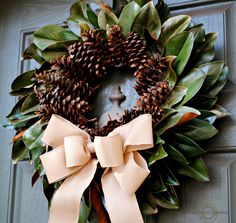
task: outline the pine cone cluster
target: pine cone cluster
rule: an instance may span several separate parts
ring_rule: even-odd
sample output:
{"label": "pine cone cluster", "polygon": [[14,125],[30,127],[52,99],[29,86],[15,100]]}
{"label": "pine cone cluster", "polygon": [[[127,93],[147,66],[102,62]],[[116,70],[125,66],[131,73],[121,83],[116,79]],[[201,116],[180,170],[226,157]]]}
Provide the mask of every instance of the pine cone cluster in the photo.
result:
{"label": "pine cone cluster", "polygon": [[[160,120],[162,112],[161,106],[165,101],[169,94],[169,89],[168,82],[163,80],[163,72],[166,67],[166,62],[160,55],[155,55],[155,59],[149,52],[145,44],[145,40],[136,33],[129,33],[127,38],[124,37],[118,25],[114,25],[109,28],[107,38],[104,38],[98,30],[91,30],[86,33],[84,41],[76,42],[68,47],[68,56],[64,56],[51,62],[49,70],[41,71],[36,75],[38,82],[37,88],[35,90],[40,102],[40,113],[42,118],[47,119],[53,114],[57,114],[67,119],[81,128],[87,128],[89,133],[92,137],[96,135],[105,136],[115,128],[128,122],[142,114],[148,113],[152,114],[154,124]],[[114,120],[110,121],[101,129],[94,127],[90,128],[92,120],[89,115],[92,108],[90,100],[100,81],[115,67],[120,65],[133,69],[136,77],[136,83],[135,88],[140,97],[137,101],[136,106],[130,110],[125,112],[124,116],[119,120]]]}

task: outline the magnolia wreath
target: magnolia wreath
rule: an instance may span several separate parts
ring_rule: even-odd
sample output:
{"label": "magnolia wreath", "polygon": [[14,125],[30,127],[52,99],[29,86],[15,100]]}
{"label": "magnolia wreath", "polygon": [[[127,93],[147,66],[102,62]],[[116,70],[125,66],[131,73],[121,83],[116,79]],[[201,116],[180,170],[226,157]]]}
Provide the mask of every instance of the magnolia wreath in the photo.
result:
{"label": "magnolia wreath", "polygon": [[[217,33],[206,33],[203,24],[194,25],[189,15],[170,16],[168,6],[161,0],[156,5],[150,0],[138,1],[114,0],[112,8],[102,3],[97,4],[79,0],[70,8],[70,16],[64,26],[49,25],[39,29],[33,35],[33,43],[23,52],[23,59],[34,59],[40,66],[36,69],[21,74],[13,81],[10,94],[20,98],[8,116],[7,127],[16,129],[16,134],[12,141],[13,145],[12,159],[14,164],[28,156],[36,171],[32,178],[32,184],[41,178],[43,182],[44,193],[50,203],[50,223],[84,223],[97,218],[99,222],[143,222],[142,216],[156,214],[160,208],[177,209],[179,204],[176,188],[188,177],[201,181],[208,181],[208,171],[201,157],[207,152],[201,148],[206,140],[216,135],[218,131],[213,125],[218,119],[230,115],[223,107],[217,104],[218,95],[227,81],[228,69],[223,61],[214,61],[214,45]],[[103,80],[120,67],[129,70],[135,77],[135,87],[138,97],[136,104],[130,109],[125,111],[119,120],[110,120],[104,127],[98,127],[96,123],[98,118],[93,115],[93,100]]]}

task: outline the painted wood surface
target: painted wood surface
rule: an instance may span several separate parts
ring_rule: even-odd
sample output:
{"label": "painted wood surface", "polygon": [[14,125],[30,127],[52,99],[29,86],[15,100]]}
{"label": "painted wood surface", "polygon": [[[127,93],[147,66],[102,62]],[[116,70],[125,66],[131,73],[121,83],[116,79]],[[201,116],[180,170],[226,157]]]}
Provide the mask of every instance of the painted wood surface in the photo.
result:
{"label": "painted wood surface", "polygon": [[[232,223],[236,222],[236,215],[233,211],[236,204],[236,163],[236,142],[235,138],[236,126],[236,99],[235,95],[236,67],[236,31],[235,27],[236,17],[236,1],[194,0],[166,0],[170,4],[173,15],[182,13],[192,15],[195,22],[204,24],[208,32],[215,31],[219,33],[216,46],[217,58],[226,60],[230,69],[230,79],[223,93],[224,98],[220,101],[233,115],[217,126],[223,131],[214,139],[205,146],[211,153],[206,158],[210,171],[211,180],[210,183],[197,183],[190,181],[186,182],[180,192],[182,197],[180,210],[176,211],[170,211],[162,210],[160,215],[145,219],[149,223],[167,223],[171,222],[180,223],[199,223],[203,222],[226,223]],[[49,23],[54,24],[61,24],[68,16],[68,8],[74,0],[12,0],[2,1],[0,10],[0,47],[1,51],[0,58],[0,119],[3,123],[4,118],[11,108],[15,101],[13,97],[8,96],[9,86],[16,75],[36,65],[31,61],[24,63],[18,61],[23,50],[30,41],[32,32],[39,27]],[[32,190],[31,183],[32,166],[26,160],[15,166],[11,166],[11,147],[8,142],[14,133],[5,131],[1,127],[0,132],[0,180],[0,223],[46,223],[48,214],[47,207],[47,203],[43,195],[42,188],[40,181]],[[105,88],[98,94],[97,102],[103,98],[102,103],[98,107],[95,113],[100,114],[109,109],[108,97],[114,85],[118,83],[122,85],[122,90],[127,96],[133,95],[122,105],[127,108],[131,107],[134,102],[135,94],[132,88],[132,78],[130,78],[130,74],[126,74],[124,79],[120,79],[117,74],[113,74],[111,79],[103,83]]]}

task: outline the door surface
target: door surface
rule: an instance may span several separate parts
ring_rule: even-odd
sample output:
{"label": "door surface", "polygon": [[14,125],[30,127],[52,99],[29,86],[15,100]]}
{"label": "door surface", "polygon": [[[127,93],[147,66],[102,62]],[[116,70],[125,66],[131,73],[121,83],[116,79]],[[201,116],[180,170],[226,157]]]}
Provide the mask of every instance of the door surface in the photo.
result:
{"label": "door surface", "polygon": [[[205,145],[209,153],[206,157],[207,164],[209,168],[211,181],[208,183],[198,183],[190,181],[183,185],[183,191],[186,191],[180,195],[181,199],[181,207],[178,211],[170,210],[171,211],[162,210],[159,216],[147,218],[146,222],[151,223],[155,223],[159,222],[164,223],[200,223],[204,222],[225,223],[236,223],[236,213],[234,210],[236,206],[236,94],[235,86],[236,82],[236,1],[196,0],[165,0],[169,4],[173,14],[187,14],[191,15],[196,23],[203,23],[208,32],[218,32],[218,38],[216,44],[217,59],[226,61],[230,69],[230,77],[226,87],[222,94],[224,98],[221,102],[233,115],[217,125],[222,131],[210,142]],[[20,73],[36,66],[32,61],[20,62],[20,56],[25,47],[30,43],[32,34],[37,28],[47,24],[61,24],[68,16],[68,9],[74,0],[1,0],[0,13],[0,69],[0,119],[2,123],[7,114],[15,102],[13,97],[8,96],[11,82]],[[47,203],[43,195],[41,182],[38,182],[32,190],[31,186],[31,177],[33,169],[27,160],[21,162],[14,167],[11,163],[11,148],[9,142],[14,133],[0,128],[0,223],[46,223],[48,218]],[[110,93],[111,86],[119,82],[123,90],[124,94],[128,95],[132,94],[132,86],[128,86],[132,81],[125,81],[114,78],[114,83],[108,83],[107,87],[102,94],[106,96]],[[107,97],[104,97],[103,105],[99,110],[99,114],[107,109]],[[127,100],[124,106],[128,107],[132,104],[132,100]]]}

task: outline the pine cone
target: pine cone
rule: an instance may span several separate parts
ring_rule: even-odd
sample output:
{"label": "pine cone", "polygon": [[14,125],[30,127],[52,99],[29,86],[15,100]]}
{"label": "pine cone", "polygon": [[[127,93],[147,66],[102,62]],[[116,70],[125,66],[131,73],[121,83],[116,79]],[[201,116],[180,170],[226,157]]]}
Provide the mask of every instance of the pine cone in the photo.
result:
{"label": "pine cone", "polygon": [[125,38],[120,30],[120,28],[118,25],[114,25],[110,27],[109,32],[108,39],[109,51],[111,56],[111,62],[113,66],[123,65],[125,61],[125,45],[124,47]]}

